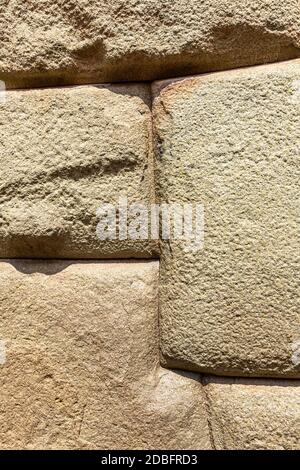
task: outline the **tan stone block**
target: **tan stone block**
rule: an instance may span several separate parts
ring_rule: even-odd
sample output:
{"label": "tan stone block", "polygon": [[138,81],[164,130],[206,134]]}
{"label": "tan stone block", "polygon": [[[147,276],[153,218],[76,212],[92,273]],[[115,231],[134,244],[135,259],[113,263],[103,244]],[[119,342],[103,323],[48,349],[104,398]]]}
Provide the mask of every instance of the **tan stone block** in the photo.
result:
{"label": "tan stone block", "polygon": [[243,450],[300,450],[300,384],[298,380],[231,379],[214,378],[206,378],[208,384],[205,389],[209,401],[210,415],[210,423],[215,447],[218,451],[222,449]]}
{"label": "tan stone block", "polygon": [[0,329],[1,333],[0,376],[0,449],[78,449],[83,448],[118,449],[171,449],[206,448],[210,447],[206,411],[202,387],[197,375],[169,371],[159,368],[157,307],[158,262],[89,262],[16,260],[0,262]]}
{"label": "tan stone block", "polygon": [[169,77],[296,58],[300,56],[300,21],[298,0],[159,0],[79,0],[38,0],[9,2],[2,0],[0,21],[1,37],[0,79],[6,80],[8,87],[21,87],[96,82],[150,80]]}
{"label": "tan stone block", "polygon": [[169,366],[225,375],[300,377],[300,361],[296,351],[300,341],[299,279],[299,196],[300,98],[298,86],[300,82],[300,61],[292,61],[284,64],[265,66],[188,78],[172,83],[155,83],[154,123],[156,128],[157,182],[159,199],[165,202],[190,203],[204,205],[205,233],[203,250],[191,251],[190,244],[173,239],[162,244],[160,308],[163,362]]}
{"label": "tan stone block", "polygon": [[149,90],[147,85],[137,85],[103,86],[96,85],[47,89],[8,91],[6,102],[0,105],[1,182],[0,187],[0,257],[15,258],[96,258],[151,257],[155,251],[155,244],[146,240],[101,241],[95,233],[99,221],[95,211],[104,203],[118,204],[120,197],[127,197],[129,205],[137,201],[147,205],[154,199],[152,143],[151,136],[151,115],[149,107]]}

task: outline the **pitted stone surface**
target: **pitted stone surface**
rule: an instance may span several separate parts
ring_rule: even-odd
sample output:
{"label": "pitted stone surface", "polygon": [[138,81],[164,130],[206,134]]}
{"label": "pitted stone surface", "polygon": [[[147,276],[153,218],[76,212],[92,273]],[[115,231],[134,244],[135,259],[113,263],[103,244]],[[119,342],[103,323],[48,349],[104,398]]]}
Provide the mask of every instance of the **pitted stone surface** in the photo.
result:
{"label": "pitted stone surface", "polygon": [[8,87],[26,87],[98,82],[151,80],[156,79],[290,59],[300,57],[300,20],[298,0],[168,0],[86,0],[33,0],[29,2],[1,0],[0,37],[0,79],[5,80]]}
{"label": "pitted stone surface", "polygon": [[114,86],[84,86],[15,91],[9,91],[6,95],[6,102],[0,105],[0,145],[1,149],[0,190],[0,257],[15,258],[102,258],[151,257],[155,252],[156,241],[124,239],[101,240],[95,232],[100,221],[96,214],[97,209],[107,202],[117,208],[120,197],[127,198],[128,205],[137,202],[149,205],[154,199],[151,123],[148,85],[134,85]]}
{"label": "pitted stone surface", "polygon": [[206,379],[205,390],[209,400],[210,422],[216,450],[300,450],[300,381],[296,380],[231,379],[217,378],[210,377]]}
{"label": "pitted stone surface", "polygon": [[300,337],[299,280],[299,194],[300,98],[298,86],[300,82],[300,64],[298,60],[283,64],[264,66],[189,78],[173,83],[154,83],[154,122],[156,130],[156,159],[157,191],[160,200],[166,202],[204,204],[204,249],[192,252],[188,243],[172,239],[162,245],[160,297],[161,327],[161,343],[163,362],[169,366],[226,375],[300,377],[300,362],[296,352]]}

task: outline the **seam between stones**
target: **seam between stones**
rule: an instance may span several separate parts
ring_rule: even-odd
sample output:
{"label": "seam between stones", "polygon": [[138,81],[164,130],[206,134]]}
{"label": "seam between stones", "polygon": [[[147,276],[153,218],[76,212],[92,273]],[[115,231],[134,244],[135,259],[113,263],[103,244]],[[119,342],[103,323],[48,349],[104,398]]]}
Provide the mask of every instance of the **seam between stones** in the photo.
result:
{"label": "seam between stones", "polygon": [[213,430],[212,425],[212,420],[210,403],[210,399],[206,389],[206,384],[204,375],[200,375],[200,382],[202,386],[201,388],[205,406],[207,418],[209,436],[212,449],[213,450],[217,450],[216,448]]}
{"label": "seam between stones", "polygon": [[[19,86],[6,88],[6,92],[13,91],[25,91],[45,89],[60,88],[82,87],[87,86],[101,86],[106,87],[110,86],[125,85],[136,83],[147,85],[148,84],[152,85],[152,83],[158,82],[169,81],[167,80],[175,81],[213,74],[225,72],[232,72],[238,70],[249,69],[287,63],[300,60],[300,56],[298,54],[289,58],[285,58],[281,60],[277,60],[265,62],[260,62],[252,64],[222,68],[215,70],[200,71],[184,75],[184,72],[174,76],[161,77],[159,76],[155,78],[142,80],[134,79],[126,80],[128,79],[120,79],[116,81],[98,81],[100,80],[93,81],[92,76],[90,81],[78,82],[79,83],[74,82],[58,85],[40,85],[32,86],[28,78],[29,86]],[[9,82],[8,78],[3,77],[3,72],[0,80]],[[17,75],[16,71],[15,75]]]}
{"label": "seam between stones", "polygon": [[[149,128],[149,146],[151,147],[149,150],[151,154],[152,158],[152,176],[151,180],[153,184],[154,202],[157,203],[157,192],[158,194],[156,183],[157,185],[156,170],[157,147],[156,144],[156,134],[154,112],[154,96],[152,88],[152,83],[150,83],[149,91],[150,97],[150,116],[151,122]],[[160,236],[158,242],[158,260],[159,264],[158,268],[157,287],[157,315],[158,349],[158,367],[162,367],[161,362],[161,310],[160,293],[161,265],[161,251]]]}

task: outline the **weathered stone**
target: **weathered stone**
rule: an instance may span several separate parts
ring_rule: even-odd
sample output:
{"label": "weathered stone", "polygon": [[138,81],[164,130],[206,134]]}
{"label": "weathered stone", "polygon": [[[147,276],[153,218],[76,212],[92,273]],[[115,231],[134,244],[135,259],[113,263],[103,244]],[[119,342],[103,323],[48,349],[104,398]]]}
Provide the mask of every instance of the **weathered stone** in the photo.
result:
{"label": "weathered stone", "polygon": [[188,0],[112,0],[108,2],[104,0],[32,0],[28,3],[21,0],[8,1],[2,0],[0,21],[1,39],[0,78],[6,81],[9,87],[20,87],[112,81],[148,80],[289,59],[300,57],[300,20],[298,0]]}
{"label": "weathered stone", "polygon": [[160,299],[162,347],[163,362],[169,366],[225,375],[273,376],[300,377],[300,362],[295,351],[300,340],[299,285],[299,196],[300,61],[195,77],[173,83],[158,83],[153,86],[155,94],[154,117],[156,136],[158,196],[165,202],[203,203],[205,214],[205,237],[203,250],[190,251],[190,243],[172,239],[162,244],[161,286]]}
{"label": "weathered stone", "polygon": [[113,87],[85,86],[8,92],[6,102],[0,105],[0,144],[1,148],[0,193],[0,257],[18,257],[65,258],[150,257],[155,251],[155,244],[146,240],[101,241],[95,232],[99,221],[95,211],[104,203],[117,204],[120,196],[128,198],[128,204],[135,202],[149,203],[154,199],[151,130],[151,114],[149,108],[149,91],[147,85],[122,85]]}
{"label": "weathered stone", "polygon": [[213,378],[207,378],[205,389],[209,401],[210,417],[210,423],[215,447],[218,451],[222,449],[243,450],[300,450],[300,382],[296,380],[231,379]]}
{"label": "weathered stone", "polygon": [[206,448],[210,447],[202,387],[197,375],[172,372],[159,368],[158,353],[157,294],[158,262],[83,262],[18,260],[0,263],[0,328],[1,332],[0,367],[0,445],[1,449],[21,449],[90,448],[113,449]]}

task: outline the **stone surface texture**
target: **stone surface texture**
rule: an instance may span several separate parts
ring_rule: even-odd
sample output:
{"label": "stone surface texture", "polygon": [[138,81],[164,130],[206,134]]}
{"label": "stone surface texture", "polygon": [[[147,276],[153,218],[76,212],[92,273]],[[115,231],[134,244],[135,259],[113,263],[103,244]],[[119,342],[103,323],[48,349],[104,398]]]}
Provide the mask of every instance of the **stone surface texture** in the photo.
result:
{"label": "stone surface texture", "polygon": [[300,360],[296,356],[300,338],[299,293],[299,190],[300,102],[299,96],[300,64],[298,60],[287,63],[262,66],[189,78],[173,83],[156,83],[153,87],[155,97],[154,118],[156,137],[156,168],[158,199],[168,202],[203,204],[205,213],[205,237],[203,250],[191,251],[188,242],[173,239],[162,244],[160,289],[161,343],[163,363],[169,366],[224,375],[291,377],[300,377]]}
{"label": "stone surface texture", "polygon": [[1,56],[0,61],[0,79],[5,80],[8,87],[25,87],[97,82],[149,80],[282,60],[292,59],[300,56],[300,20],[298,0],[187,0],[93,0],[32,0],[28,3],[21,0],[1,0],[0,28],[1,32],[0,41]]}
{"label": "stone surface texture", "polygon": [[0,445],[2,449],[77,449],[81,448],[116,449],[183,449],[210,448],[210,442],[202,387],[197,375],[170,371],[160,368],[158,352],[157,296],[158,262],[86,262],[18,260],[0,263],[1,355]]}
{"label": "stone surface texture", "polygon": [[[299,293],[300,67],[300,0],[0,0],[0,449],[197,450],[300,450],[300,297]],[[193,230],[197,229],[196,240],[178,238],[178,232],[166,235],[166,216],[157,232],[154,225],[154,202],[177,212],[170,217],[171,232],[185,203],[194,210]]]}
{"label": "stone surface texture", "polygon": [[0,104],[0,145],[1,149],[0,190],[0,258],[100,258],[151,257],[155,252],[155,242],[136,240],[100,240],[95,233],[100,220],[96,215],[97,209],[104,203],[117,204],[120,197],[126,197],[129,203],[141,202],[147,205],[154,200],[153,170],[149,85],[132,85],[114,86],[82,86],[29,90],[8,91],[5,103]]}
{"label": "stone surface texture", "polygon": [[296,450],[300,450],[300,382],[296,380],[234,379],[214,378],[206,378],[205,390],[209,400],[210,416],[210,423],[214,440],[214,445],[217,450]]}

